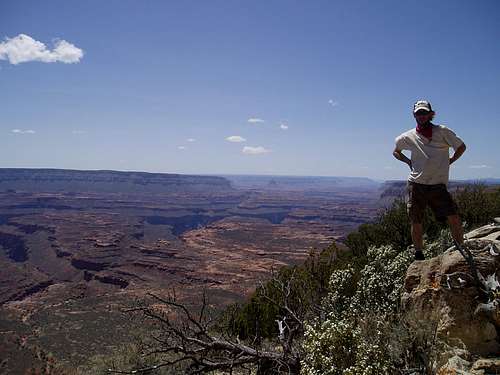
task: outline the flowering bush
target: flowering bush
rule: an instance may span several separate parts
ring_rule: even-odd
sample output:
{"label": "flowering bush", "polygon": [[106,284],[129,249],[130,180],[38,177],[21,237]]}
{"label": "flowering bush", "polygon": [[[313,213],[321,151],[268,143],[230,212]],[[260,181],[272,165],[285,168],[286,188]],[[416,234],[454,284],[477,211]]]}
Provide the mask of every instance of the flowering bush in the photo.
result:
{"label": "flowering bush", "polygon": [[395,312],[399,306],[400,297],[404,282],[406,271],[408,267],[413,259],[413,255],[407,250],[403,251],[399,251],[388,245],[376,248],[372,246],[368,251],[368,262],[361,272],[360,279],[355,297],[352,302],[352,308],[356,310],[357,314],[376,313],[381,313],[383,314]]}
{"label": "flowering bush", "polygon": [[302,372],[308,375],[325,374],[330,375],[352,375],[356,374],[371,375],[392,373],[397,367],[401,357],[401,349],[407,336],[398,318],[399,303],[406,271],[412,259],[412,255],[409,250],[399,251],[390,245],[369,248],[367,255],[369,261],[358,274],[352,267],[335,271],[330,278],[330,291],[323,303],[322,309],[324,313],[317,319],[307,323],[303,347],[305,352],[302,363]]}

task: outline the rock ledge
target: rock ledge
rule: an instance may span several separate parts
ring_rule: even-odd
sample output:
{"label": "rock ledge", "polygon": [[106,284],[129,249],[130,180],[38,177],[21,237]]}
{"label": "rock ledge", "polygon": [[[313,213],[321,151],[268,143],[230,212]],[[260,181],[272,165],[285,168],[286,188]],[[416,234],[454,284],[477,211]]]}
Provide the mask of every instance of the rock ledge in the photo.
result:
{"label": "rock ledge", "polygon": [[404,311],[413,323],[415,332],[419,332],[429,326],[435,327],[437,337],[443,348],[437,353],[435,367],[437,374],[500,374],[500,219],[496,218],[494,223],[484,226],[466,234],[466,244],[473,256],[484,287],[489,289],[490,293],[488,300],[482,300],[468,264],[457,249],[453,247],[436,257],[423,261],[416,261],[412,263],[407,272],[402,300]]}

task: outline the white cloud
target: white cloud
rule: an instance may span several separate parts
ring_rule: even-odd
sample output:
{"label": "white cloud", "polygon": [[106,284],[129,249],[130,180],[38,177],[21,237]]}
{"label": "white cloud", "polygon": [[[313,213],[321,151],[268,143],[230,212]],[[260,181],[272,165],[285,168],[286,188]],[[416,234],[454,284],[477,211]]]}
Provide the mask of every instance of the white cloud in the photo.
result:
{"label": "white cloud", "polygon": [[264,148],[265,147],[259,146],[254,147],[250,146],[246,146],[242,148],[242,153],[252,155],[262,154],[271,152],[272,151]]}
{"label": "white cloud", "polygon": [[283,130],[287,130],[289,128],[288,125],[287,125],[283,123],[281,125],[280,123],[280,128]]}
{"label": "white cloud", "polygon": [[64,40],[56,40],[52,50],[48,49],[45,44],[36,40],[25,34],[20,34],[13,38],[6,38],[5,41],[0,43],[0,60],[7,60],[12,64],[16,65],[20,63],[32,61],[39,61],[49,63],[53,62],[78,63],[83,56],[83,50]]}
{"label": "white cloud", "polygon": [[12,133],[19,134],[33,134],[37,133],[35,131],[30,129],[26,130],[18,129],[12,129]]}
{"label": "white cloud", "polygon": [[194,142],[197,141],[193,138],[189,138],[188,137],[187,142]]}
{"label": "white cloud", "polygon": [[236,135],[233,136],[229,136],[224,139],[230,142],[245,142],[246,140],[246,139],[240,136]]}
{"label": "white cloud", "polygon": [[332,107],[335,107],[339,105],[339,103],[338,102],[333,100],[334,99],[329,99],[328,102]]}
{"label": "white cloud", "polygon": [[469,168],[476,169],[484,169],[491,168],[493,167],[483,164],[479,165],[470,165]]}
{"label": "white cloud", "polygon": [[252,124],[264,123],[265,121],[263,119],[257,118],[250,118],[249,117],[248,122]]}
{"label": "white cloud", "polygon": [[187,148],[184,146],[178,146],[178,149],[180,150],[184,150]]}

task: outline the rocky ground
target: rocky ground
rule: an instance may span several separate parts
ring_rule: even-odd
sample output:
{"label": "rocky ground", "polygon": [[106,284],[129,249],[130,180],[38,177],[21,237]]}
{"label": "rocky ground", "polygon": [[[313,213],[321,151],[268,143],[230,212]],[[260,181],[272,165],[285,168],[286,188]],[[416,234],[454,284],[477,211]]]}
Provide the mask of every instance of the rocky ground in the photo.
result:
{"label": "rocky ground", "polygon": [[414,261],[408,270],[405,282],[405,292],[402,298],[405,311],[414,323],[413,331],[417,334],[431,333],[430,347],[435,373],[442,375],[463,374],[485,375],[490,374],[500,374],[500,218],[490,225],[484,226],[466,234],[466,246],[470,251],[478,273],[479,285],[476,281],[470,265],[455,247],[449,249],[441,255],[424,261]]}

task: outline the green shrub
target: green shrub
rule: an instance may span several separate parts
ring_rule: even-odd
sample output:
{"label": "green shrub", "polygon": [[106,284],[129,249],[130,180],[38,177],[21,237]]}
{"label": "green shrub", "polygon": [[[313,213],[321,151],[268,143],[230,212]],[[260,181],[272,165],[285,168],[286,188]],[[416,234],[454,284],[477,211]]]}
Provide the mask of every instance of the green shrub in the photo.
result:
{"label": "green shrub", "polygon": [[361,374],[371,375],[391,373],[398,365],[399,358],[395,357],[389,347],[391,343],[395,348],[402,344],[393,338],[402,336],[394,332],[401,330],[396,318],[398,313],[401,292],[407,267],[411,261],[410,251],[399,251],[389,245],[379,247],[371,247],[368,251],[368,262],[359,273],[352,268],[334,271],[331,276],[329,293],[322,303],[322,310],[327,312],[324,317],[319,316],[307,323],[303,347],[305,353],[302,363],[302,370],[305,375],[326,374],[336,375]]}
{"label": "green shrub", "polygon": [[466,224],[468,229],[470,229],[487,224],[495,217],[500,217],[500,188],[488,188],[487,186],[480,184],[474,184],[462,188],[455,193],[455,198],[461,218]]}

